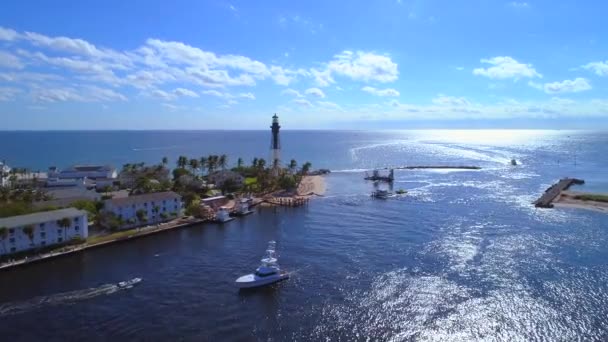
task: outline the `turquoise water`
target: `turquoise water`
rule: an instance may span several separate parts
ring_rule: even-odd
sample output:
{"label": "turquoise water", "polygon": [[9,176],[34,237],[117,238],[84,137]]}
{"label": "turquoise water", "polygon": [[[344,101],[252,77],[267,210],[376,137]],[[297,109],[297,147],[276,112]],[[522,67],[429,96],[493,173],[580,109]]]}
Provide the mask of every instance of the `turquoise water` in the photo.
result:
{"label": "turquoise water", "polygon": [[[425,340],[457,341],[482,340],[514,341],[519,340],[605,340],[608,336],[608,215],[576,209],[536,210],[530,203],[558,178],[568,176],[586,179],[587,190],[608,191],[605,169],[608,165],[608,136],[601,132],[559,131],[438,131],[379,132],[285,131],[282,137],[284,156],[334,170],[327,178],[327,196],[312,201],[307,207],[262,210],[223,226],[203,225],[120,244],[19,269],[0,273],[0,334],[14,340],[86,338],[94,339],[189,340]],[[227,154],[233,159],[268,155],[270,132],[114,132],[0,133],[1,141],[11,141],[0,148],[0,153],[11,165],[42,169],[51,164],[60,166],[88,162],[121,164],[136,161],[157,162],[164,156]],[[369,197],[374,185],[361,179],[368,168],[418,164],[482,165],[480,171],[397,170],[395,187],[410,190],[407,196],[380,202]],[[240,292],[231,284],[239,276],[253,270],[270,239],[276,240],[282,266],[293,275],[277,286],[256,291]],[[95,290],[134,277],[143,277],[143,283],[131,289],[119,291]],[[508,164],[512,157],[521,163],[515,168]]]}

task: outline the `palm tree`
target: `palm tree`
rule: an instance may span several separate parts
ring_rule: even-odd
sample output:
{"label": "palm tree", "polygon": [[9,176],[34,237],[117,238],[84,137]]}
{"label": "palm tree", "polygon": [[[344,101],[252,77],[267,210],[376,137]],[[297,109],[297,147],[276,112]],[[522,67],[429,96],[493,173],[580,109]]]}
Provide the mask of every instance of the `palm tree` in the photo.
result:
{"label": "palm tree", "polygon": [[266,163],[265,159],[262,158],[258,160],[257,165],[258,169],[259,169],[263,170],[266,164]]}
{"label": "palm tree", "polygon": [[210,174],[214,171],[215,167],[216,164],[215,159],[213,155],[209,155],[207,158],[207,162],[208,174]]}
{"label": "palm tree", "polygon": [[162,160],[162,165],[166,167],[168,164],[168,159],[167,157],[163,157]]}
{"label": "palm tree", "polygon": [[185,156],[179,156],[177,162],[178,168],[180,168],[184,169],[188,163],[188,158]]}
{"label": "palm tree", "polygon": [[67,228],[69,228],[71,224],[71,219],[67,217],[66,217],[57,221],[57,226],[61,227],[63,231],[63,241],[66,242],[67,238]]}
{"label": "palm tree", "polygon": [[302,169],[301,171],[303,175],[305,175],[309,172],[311,167],[311,163],[309,162],[307,162],[303,164]]}
{"label": "palm tree", "polygon": [[153,212],[155,213],[156,221],[160,220],[158,215],[160,212],[160,206],[157,205],[153,207]]}
{"label": "palm tree", "polygon": [[145,222],[147,221],[146,212],[145,210],[141,209],[140,209],[136,211],[136,215],[138,220],[140,223]]}
{"label": "palm tree", "polygon": [[289,164],[289,168],[290,172],[292,172],[293,173],[297,167],[297,161],[295,159],[291,159],[291,160]]}
{"label": "palm tree", "polygon": [[239,169],[240,170],[243,166],[243,159],[239,157],[237,161],[237,169]]}
{"label": "palm tree", "polygon": [[192,173],[195,174],[196,174],[196,172],[199,168],[200,167],[200,163],[198,159],[190,159],[189,164],[190,168],[192,169]]}
{"label": "palm tree", "polygon": [[255,157],[252,162],[252,166],[253,168],[257,168],[258,166],[258,159],[259,158]]}
{"label": "palm tree", "polygon": [[33,225],[28,225],[23,228],[23,233],[27,235],[31,241],[32,242],[33,242],[34,236],[34,230],[35,226]]}
{"label": "palm tree", "polygon": [[204,171],[207,167],[207,157],[201,157],[199,161],[200,165],[201,172],[201,176],[203,176],[204,172]]}
{"label": "palm tree", "polygon": [[227,156],[225,154],[221,154],[223,155],[219,156],[218,163],[219,167],[223,168],[221,169],[224,170],[225,170],[227,163]]}
{"label": "palm tree", "polygon": [[0,239],[2,242],[3,250],[3,254],[5,253],[6,249],[5,244],[5,240],[8,235],[8,228],[6,227],[0,227]]}

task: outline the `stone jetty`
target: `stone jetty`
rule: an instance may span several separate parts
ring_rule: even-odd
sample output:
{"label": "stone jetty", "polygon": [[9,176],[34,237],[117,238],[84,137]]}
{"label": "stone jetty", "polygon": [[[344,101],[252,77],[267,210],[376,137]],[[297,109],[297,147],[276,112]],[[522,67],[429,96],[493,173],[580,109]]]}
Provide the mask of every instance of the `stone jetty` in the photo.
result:
{"label": "stone jetty", "polygon": [[574,184],[584,184],[584,180],[572,178],[563,178],[556,183],[549,187],[541,196],[541,197],[534,202],[535,207],[546,208],[553,208],[552,202],[564,191]]}

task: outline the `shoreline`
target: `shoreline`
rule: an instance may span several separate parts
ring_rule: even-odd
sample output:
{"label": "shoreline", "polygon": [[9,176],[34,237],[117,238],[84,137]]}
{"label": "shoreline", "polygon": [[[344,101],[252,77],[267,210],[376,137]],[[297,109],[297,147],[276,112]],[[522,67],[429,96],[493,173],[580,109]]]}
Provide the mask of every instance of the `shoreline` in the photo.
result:
{"label": "shoreline", "polygon": [[566,208],[570,208],[591,210],[603,213],[608,214],[608,203],[595,201],[575,199],[574,196],[587,195],[599,195],[596,193],[592,193],[573,191],[562,191],[559,195],[553,202],[555,207]]}
{"label": "shoreline", "polygon": [[318,196],[322,196],[326,193],[326,188],[325,179],[320,175],[314,175],[310,176],[304,176],[301,181],[296,192],[298,196],[304,196],[309,197],[314,195]]}
{"label": "shoreline", "polygon": [[[170,221],[160,225],[159,227],[149,226],[150,228],[143,227],[129,235],[116,237],[111,239],[88,244],[86,242],[71,249],[66,251],[56,252],[50,252],[45,254],[17,260],[18,261],[4,263],[0,264],[0,272],[16,267],[24,266],[35,263],[49,260],[55,258],[77,253],[90,249],[101,247],[111,244],[128,241],[162,232],[183,228],[206,222],[204,219],[185,219],[176,219],[175,222]],[[117,234],[122,232],[119,231],[114,233]],[[128,232],[128,230],[123,232]]]}

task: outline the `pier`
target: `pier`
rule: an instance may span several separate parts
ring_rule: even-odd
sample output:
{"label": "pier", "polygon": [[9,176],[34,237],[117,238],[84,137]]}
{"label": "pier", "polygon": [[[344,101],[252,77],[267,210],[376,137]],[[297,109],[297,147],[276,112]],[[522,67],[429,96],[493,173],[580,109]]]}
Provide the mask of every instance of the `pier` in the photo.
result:
{"label": "pier", "polygon": [[310,201],[308,197],[269,197],[264,199],[264,202],[273,205],[281,206],[298,207],[306,204]]}
{"label": "pier", "polygon": [[572,178],[563,178],[556,183],[549,187],[541,196],[541,197],[534,202],[535,207],[546,208],[554,208],[552,203],[559,195],[560,197],[561,192],[566,190],[574,184],[581,185],[579,184],[584,184],[584,180]]}

